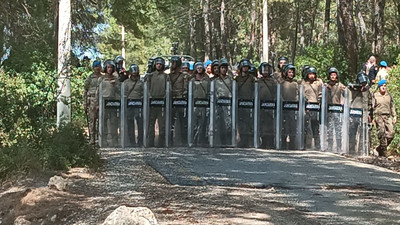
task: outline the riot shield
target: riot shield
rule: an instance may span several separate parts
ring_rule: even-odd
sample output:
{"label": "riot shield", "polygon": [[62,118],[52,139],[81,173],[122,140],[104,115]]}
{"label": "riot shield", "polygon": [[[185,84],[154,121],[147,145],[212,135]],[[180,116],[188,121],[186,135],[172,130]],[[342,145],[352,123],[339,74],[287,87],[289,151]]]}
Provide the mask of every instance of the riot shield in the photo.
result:
{"label": "riot shield", "polygon": [[255,95],[255,89],[257,85],[254,83],[237,83],[236,87],[237,99],[237,119],[234,121],[237,121],[237,147],[245,148],[254,147],[254,121],[255,117],[254,116],[255,110],[254,105]]}
{"label": "riot shield", "polygon": [[193,80],[189,82],[188,95],[188,138],[188,143],[190,147],[209,147],[209,139],[210,109],[210,100],[209,96],[210,84],[209,80]]}
{"label": "riot shield", "polygon": [[188,119],[187,117],[188,111],[187,113],[188,99],[186,98],[172,98],[171,107],[171,124],[170,128],[171,142],[168,146],[174,146],[178,147],[187,146],[187,123]]}
{"label": "riot shield", "polygon": [[209,133],[210,137],[210,146],[215,147],[234,147],[236,144],[236,101],[233,100],[236,99],[236,81],[228,79],[224,80],[220,79],[216,79],[211,82],[211,89],[210,96],[211,94],[210,107],[210,129]]}
{"label": "riot shield", "polygon": [[270,81],[261,79],[257,84],[255,88],[255,93],[256,103],[259,103],[255,107],[255,116],[257,121],[255,124],[255,132],[257,135],[257,142],[255,146],[266,149],[276,149],[276,139],[277,129],[276,125],[277,109],[277,84],[272,80]]}
{"label": "riot shield", "polygon": [[369,147],[368,120],[368,91],[363,92],[358,88],[347,88],[345,94],[345,101],[343,125],[343,147],[342,152],[350,155],[359,156],[364,156],[368,155]]}
{"label": "riot shield", "polygon": [[[143,141],[145,147],[164,147],[169,145],[168,140],[169,134],[166,134],[166,128],[169,127],[169,115],[167,115],[168,110],[166,110],[170,103],[168,102],[169,98],[163,97],[151,97],[149,93],[148,82],[147,80],[144,84],[143,112],[144,120],[144,143]],[[169,91],[169,86],[167,83],[167,91]]]}
{"label": "riot shield", "polygon": [[305,149],[309,150],[312,149],[317,150],[321,150],[321,144],[320,146],[321,141],[320,128],[320,122],[321,104],[318,102],[306,102],[305,104],[304,125],[304,138]]}
{"label": "riot shield", "polygon": [[277,86],[279,97],[277,103],[277,135],[280,135],[279,142],[276,143],[277,149],[287,149],[294,150],[303,149],[303,145],[304,107],[305,107],[303,94],[302,90],[302,86],[297,84],[298,83],[294,81],[292,82],[285,81]]}
{"label": "riot shield", "polygon": [[123,148],[130,147],[139,147],[143,146],[143,98],[138,98],[141,96],[136,96],[136,98],[132,98],[126,94],[126,86],[122,84],[121,89],[121,132],[121,143]]}
{"label": "riot shield", "polygon": [[342,142],[343,126],[342,126],[344,118],[344,100],[343,95],[340,101],[335,100],[336,102],[333,101],[333,95],[324,85],[322,89],[321,114],[321,125],[320,129],[321,137],[321,150],[336,153],[341,153],[342,149]]}
{"label": "riot shield", "polygon": [[103,80],[99,86],[99,143],[100,147],[121,147],[120,138],[120,129],[121,106],[120,91],[121,93],[119,82],[115,82],[113,83],[107,80]]}

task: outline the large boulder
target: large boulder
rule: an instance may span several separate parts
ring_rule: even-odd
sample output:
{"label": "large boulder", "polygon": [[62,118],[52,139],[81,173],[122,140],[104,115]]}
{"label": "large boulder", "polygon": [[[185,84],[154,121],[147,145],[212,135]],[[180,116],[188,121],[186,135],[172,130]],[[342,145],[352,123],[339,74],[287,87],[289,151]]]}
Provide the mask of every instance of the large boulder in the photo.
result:
{"label": "large boulder", "polygon": [[104,222],[103,225],[156,225],[158,224],[156,219],[154,215],[151,210],[145,207],[132,207],[120,206],[109,215]]}

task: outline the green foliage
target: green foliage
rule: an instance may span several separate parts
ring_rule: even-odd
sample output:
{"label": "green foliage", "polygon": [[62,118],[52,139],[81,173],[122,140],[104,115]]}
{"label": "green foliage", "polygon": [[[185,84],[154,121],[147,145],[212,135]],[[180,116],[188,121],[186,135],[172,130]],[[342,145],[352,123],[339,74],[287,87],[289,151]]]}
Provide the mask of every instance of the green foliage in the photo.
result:
{"label": "green foliage", "polygon": [[[393,69],[389,72],[389,76],[388,81],[389,79],[388,86],[388,90],[391,94],[393,96],[396,108],[396,112],[398,116],[398,119],[400,119],[400,67],[398,66],[394,69]],[[390,146],[389,145],[389,150],[393,153],[400,154],[400,126],[398,121],[396,125],[395,123],[395,137]],[[400,62],[400,54],[398,54],[397,61],[398,62]]]}
{"label": "green foliage", "polygon": [[301,77],[301,72],[304,65],[312,66],[316,68],[318,72],[318,76],[325,81],[327,81],[327,77],[326,72],[331,67],[336,67],[339,71],[341,75],[340,78],[341,82],[347,83],[349,80],[353,81],[353,78],[348,77],[346,73],[347,69],[347,65],[344,54],[339,46],[333,43],[329,43],[324,45],[322,44],[314,45],[306,48],[304,54],[296,58],[296,65],[295,63],[297,69],[296,73],[299,78]]}

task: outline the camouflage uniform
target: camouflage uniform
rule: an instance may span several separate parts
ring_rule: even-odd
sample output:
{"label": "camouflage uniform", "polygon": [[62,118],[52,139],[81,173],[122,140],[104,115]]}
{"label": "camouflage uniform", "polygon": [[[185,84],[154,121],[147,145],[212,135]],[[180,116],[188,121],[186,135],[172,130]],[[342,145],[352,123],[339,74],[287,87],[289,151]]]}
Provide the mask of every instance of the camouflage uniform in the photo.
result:
{"label": "camouflage uniform", "polygon": [[[276,126],[275,115],[274,110],[270,109],[260,109],[260,129],[261,143],[260,147],[263,148],[269,148],[267,149],[275,148],[275,135],[276,129],[275,131]],[[259,81],[259,92],[260,100],[262,101],[275,102],[276,104],[277,85],[273,77],[262,77]]]}
{"label": "camouflage uniform", "polygon": [[99,85],[101,81],[101,74],[98,75],[98,76],[93,73],[86,79],[84,86],[83,97],[83,99],[84,109],[85,107],[89,118],[88,125],[90,139],[90,143],[95,143],[98,133],[98,119],[99,115],[98,106],[98,102],[96,99],[96,92],[98,91]]}
{"label": "camouflage uniform", "polygon": [[[216,110],[215,129],[215,142],[216,146],[226,146],[232,144],[232,116],[231,112],[232,106],[222,106],[217,104]],[[233,79],[229,76],[221,77],[221,76],[215,79],[215,87],[216,97],[217,101],[222,98],[230,98],[232,102],[232,87]]]}
{"label": "camouflage uniform", "polygon": [[[129,143],[132,146],[143,146],[143,125],[142,108],[138,107],[131,107],[127,106],[127,131]],[[125,98],[129,100],[143,100],[144,83],[143,83],[138,76],[135,80],[131,78],[124,81],[125,89]],[[137,130],[138,134],[136,140],[136,136],[135,121],[137,125]]]}
{"label": "camouflage uniform", "polygon": [[[193,123],[192,123],[194,130],[193,144],[196,146],[206,146],[208,141],[207,136],[209,112],[209,108],[203,107],[195,107],[193,113]],[[210,80],[205,73],[203,79],[199,79],[195,76],[192,80],[193,84],[193,96],[194,100],[199,99],[209,99]]]}
{"label": "camouflage uniform", "polygon": [[[238,143],[238,147],[251,147],[252,145],[254,126],[253,119],[253,108],[250,109],[238,107],[238,131],[240,139]],[[237,81],[238,100],[254,100],[254,86],[255,78],[248,73],[246,74],[237,76],[235,80]]]}
{"label": "camouflage uniform", "polygon": [[376,148],[380,156],[387,156],[387,148],[390,144],[394,137],[395,132],[393,124],[392,116],[393,118],[397,117],[393,97],[387,91],[383,96],[379,91],[374,94],[374,119],[376,124],[377,134],[379,139],[380,145]]}
{"label": "camouflage uniform", "polygon": [[[149,120],[148,139],[149,143],[148,147],[153,147],[155,138],[155,124],[157,119],[158,124],[159,132],[157,147],[165,147],[165,107],[151,107]],[[166,94],[166,87],[168,79],[168,75],[161,71],[154,71],[146,76],[145,80],[148,82],[149,91],[149,95],[150,99],[153,98],[163,98],[165,102]]]}
{"label": "camouflage uniform", "polygon": [[[305,117],[305,149],[312,149],[312,140],[314,140],[314,149],[320,149],[320,145],[319,124],[319,112],[315,111],[307,111]],[[304,95],[306,99],[306,102],[313,103],[319,103],[322,95],[322,80],[315,80],[314,82],[304,81],[302,84],[304,88]]]}
{"label": "camouflage uniform", "polygon": [[[172,141],[172,145],[177,146],[181,146],[187,143],[187,109],[182,107],[172,107],[171,118],[172,133],[171,135]],[[169,76],[171,82],[172,94],[172,99],[183,99],[181,98],[187,99],[187,88],[188,90],[187,74],[180,72],[176,72],[169,74]]]}

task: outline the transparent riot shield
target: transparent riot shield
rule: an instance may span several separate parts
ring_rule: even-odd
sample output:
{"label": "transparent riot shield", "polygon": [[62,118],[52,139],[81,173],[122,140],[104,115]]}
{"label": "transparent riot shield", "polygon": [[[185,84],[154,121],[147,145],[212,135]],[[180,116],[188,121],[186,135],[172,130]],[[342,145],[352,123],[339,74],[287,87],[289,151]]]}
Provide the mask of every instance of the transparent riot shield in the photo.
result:
{"label": "transparent riot shield", "polygon": [[210,146],[215,147],[232,147],[236,146],[236,107],[237,107],[235,99],[236,99],[236,81],[228,79],[224,80],[216,79],[211,82],[210,101],[210,128],[209,132],[210,142]]}
{"label": "transparent riot shield", "polygon": [[[169,109],[170,102],[170,98],[162,97],[150,97],[149,93],[147,80],[144,84],[143,112],[144,120],[143,118],[144,124],[144,141],[143,143],[145,147],[164,147],[169,145],[169,134],[167,134],[166,129],[170,123],[170,117],[167,108]],[[169,90],[169,86],[167,83],[167,93]],[[168,96],[167,94],[164,96]]]}
{"label": "transparent riot shield", "polygon": [[237,147],[245,148],[254,147],[254,122],[255,116],[254,118],[255,108],[255,93],[256,83],[237,83],[236,87],[237,99],[237,141]]}
{"label": "transparent riot shield", "polygon": [[320,129],[321,137],[321,150],[336,153],[341,153],[342,151],[343,122],[344,118],[344,98],[337,102],[341,104],[335,104],[332,99],[333,97],[331,92],[324,85],[322,89],[321,114],[321,125]]}
{"label": "transparent riot shield", "polygon": [[170,131],[171,141],[170,146],[180,147],[185,146],[187,146],[188,142],[187,141],[187,129],[188,123],[187,125],[188,120],[187,115],[188,99],[186,98],[172,98],[171,111],[171,122]]}
{"label": "transparent riot shield", "polygon": [[209,143],[210,105],[210,91],[210,82],[207,80],[193,80],[189,82],[188,95],[188,100],[189,104],[188,109],[188,145],[191,147],[208,147]]}
{"label": "transparent riot shield", "polygon": [[121,144],[123,148],[130,147],[143,147],[143,98],[140,96],[135,96],[134,98],[127,96],[126,91],[126,86],[122,84],[121,89],[121,123]]}
{"label": "transparent riot shield", "polygon": [[302,86],[297,84],[294,80],[293,82],[284,81],[283,83],[278,85],[277,89],[278,89],[279,98],[277,98],[277,138],[280,141],[276,143],[277,149],[285,149],[296,150],[303,149],[303,142],[304,110],[305,104],[302,90]]}
{"label": "transparent riot shield", "polygon": [[120,136],[121,128],[120,124],[121,110],[121,102],[120,95],[121,91],[119,82],[111,82],[105,79],[99,84],[99,143],[100,147],[109,147],[113,148],[117,147],[121,147]]}
{"label": "transparent riot shield", "polygon": [[310,150],[321,150],[321,142],[320,127],[321,105],[319,102],[305,102],[304,126],[304,141],[305,149]]}
{"label": "transparent riot shield", "polygon": [[364,156],[368,155],[369,147],[368,119],[368,95],[367,91],[365,92],[361,92],[359,87],[353,88],[354,87],[346,89],[345,95],[345,102],[344,111],[343,128],[342,153],[357,156]]}
{"label": "transparent riot shield", "polygon": [[276,139],[277,129],[276,125],[277,107],[277,84],[272,80],[266,80],[260,79],[255,88],[255,102],[259,104],[255,106],[255,116],[257,121],[255,124],[255,132],[257,135],[257,145],[254,146],[266,149],[276,149]]}

